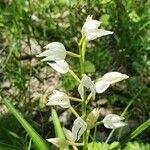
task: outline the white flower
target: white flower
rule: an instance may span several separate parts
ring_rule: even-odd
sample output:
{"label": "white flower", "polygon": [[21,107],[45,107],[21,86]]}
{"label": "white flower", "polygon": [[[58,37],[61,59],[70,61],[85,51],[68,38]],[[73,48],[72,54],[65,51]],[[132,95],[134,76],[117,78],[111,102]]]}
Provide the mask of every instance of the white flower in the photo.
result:
{"label": "white flower", "polygon": [[54,42],[50,43],[43,48],[46,49],[46,50],[38,55],[36,56],[39,57],[45,57],[45,58],[41,60],[43,61],[56,61],[65,59],[66,55],[66,50],[63,44],[58,42]]}
{"label": "white flower", "polygon": [[129,78],[129,76],[128,76],[125,74],[124,74],[117,72],[108,72],[110,73],[105,73],[107,74],[103,75],[101,79],[95,83],[96,92],[98,93],[102,93],[108,89],[110,85],[116,83],[125,79]]}
{"label": "white flower", "polygon": [[47,105],[59,105],[63,108],[67,108],[70,107],[70,103],[69,98],[65,93],[55,90],[54,89],[53,93],[49,98]]}
{"label": "white flower", "polygon": [[63,149],[67,146],[69,145],[66,139],[60,138],[52,138],[48,139],[45,139],[49,142],[50,142],[59,148]]}
{"label": "white flower", "polygon": [[74,121],[72,129],[72,132],[76,140],[78,141],[83,133],[84,133],[87,128],[87,124],[84,120],[79,117]]}
{"label": "white flower", "polygon": [[87,124],[84,120],[79,117],[74,121],[74,124],[73,122],[72,132],[69,130],[65,128],[63,128],[64,132],[65,135],[68,140],[74,142],[77,140],[78,141],[87,128]]}
{"label": "white flower", "polygon": [[103,120],[104,125],[106,128],[113,129],[119,128],[124,126],[128,124],[122,121],[123,119],[124,121],[124,117],[119,116],[115,114],[109,114],[106,116],[105,117]]}
{"label": "white flower", "polygon": [[92,112],[89,113],[87,117],[87,120],[86,121],[89,129],[93,127],[95,124],[98,118],[100,113],[100,109],[96,108],[95,107],[92,111]]}
{"label": "white flower", "polygon": [[50,66],[58,72],[64,74],[68,72],[69,71],[69,67],[68,63],[64,60],[60,60],[56,61],[52,63],[48,63]]}
{"label": "white flower", "polygon": [[79,86],[78,87],[78,91],[82,99],[84,96],[84,87],[87,87],[85,88],[90,89],[93,99],[95,99],[95,97],[96,91],[95,86],[91,79],[91,78],[84,74],[81,80],[81,82]]}
{"label": "white flower", "polygon": [[98,29],[99,25],[100,27],[101,22],[97,20],[92,19],[92,16],[88,16],[85,23],[84,24],[82,28],[81,32],[83,36],[85,35],[87,40],[89,41],[92,40],[96,39],[96,38],[111,34],[113,34],[113,32],[102,29]]}

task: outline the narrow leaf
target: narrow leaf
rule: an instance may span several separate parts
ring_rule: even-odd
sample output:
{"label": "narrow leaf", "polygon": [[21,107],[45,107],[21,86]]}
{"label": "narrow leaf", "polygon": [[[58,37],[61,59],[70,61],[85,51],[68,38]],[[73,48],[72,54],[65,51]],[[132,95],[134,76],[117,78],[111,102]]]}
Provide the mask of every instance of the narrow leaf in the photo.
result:
{"label": "narrow leaf", "polygon": [[15,109],[14,107],[8,100],[4,99],[4,102],[6,106],[10,111],[16,118],[20,123],[22,126],[33,140],[33,141],[39,150],[50,150],[50,149],[47,143],[42,138],[32,127],[24,118],[20,113],[20,112]]}
{"label": "narrow leaf", "polygon": [[[51,112],[52,120],[54,125],[55,131],[56,136],[60,138],[65,138],[64,133],[59,120],[56,110],[53,108],[52,107]],[[68,150],[68,148],[65,149]]]}
{"label": "narrow leaf", "polygon": [[120,142],[120,147],[119,145],[119,144],[114,147],[114,149],[118,149],[119,146],[120,148],[121,145],[121,147],[125,145],[125,144],[131,140],[132,140],[145,130],[150,126],[150,119],[148,120],[143,123],[138,127],[128,136],[122,140]]}

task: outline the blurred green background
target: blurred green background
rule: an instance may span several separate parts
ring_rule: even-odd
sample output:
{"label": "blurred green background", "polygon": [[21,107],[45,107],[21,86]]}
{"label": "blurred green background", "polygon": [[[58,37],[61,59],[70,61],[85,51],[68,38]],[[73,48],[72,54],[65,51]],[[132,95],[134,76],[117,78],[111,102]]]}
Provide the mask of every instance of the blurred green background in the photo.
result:
{"label": "blurred green background", "polygon": [[[0,94],[5,97],[8,97],[16,107],[20,110],[33,126],[44,138],[53,137],[53,127],[51,123],[49,107],[45,107],[47,96],[51,94],[52,90],[57,89],[67,90],[74,96],[79,96],[76,89],[77,84],[69,74],[61,75],[57,74],[45,63],[40,62],[36,57],[43,49],[42,48],[47,44],[54,41],[62,42],[68,50],[78,53],[78,43],[81,36],[81,29],[88,15],[93,15],[94,18],[103,22],[100,27],[114,32],[113,35],[102,37],[89,43],[86,58],[86,72],[94,79],[102,75],[107,72],[116,71],[124,73],[131,77],[129,79],[113,86],[105,93],[97,96],[95,101],[91,102],[88,106],[89,110],[93,107],[98,107],[103,108],[104,114],[110,112],[121,113],[132,98],[134,102],[130,108],[126,117],[129,123],[129,127],[123,134],[127,133],[140,124],[150,118],[150,105],[149,98],[150,92],[148,88],[150,85],[150,78],[149,74],[150,68],[150,62],[149,58],[150,52],[150,1],[146,0],[58,0],[1,0],[0,3]],[[9,114],[6,108],[0,100],[0,142],[3,142],[14,145],[21,145],[25,150],[31,140],[13,116]],[[61,117],[61,122],[69,127],[72,123],[72,119],[66,111],[58,107],[57,109]],[[78,72],[78,60],[67,57],[67,60],[77,74]],[[136,139],[143,142],[149,142],[149,129]],[[98,132],[97,137],[101,140],[105,139],[109,132],[104,130],[103,132]]]}

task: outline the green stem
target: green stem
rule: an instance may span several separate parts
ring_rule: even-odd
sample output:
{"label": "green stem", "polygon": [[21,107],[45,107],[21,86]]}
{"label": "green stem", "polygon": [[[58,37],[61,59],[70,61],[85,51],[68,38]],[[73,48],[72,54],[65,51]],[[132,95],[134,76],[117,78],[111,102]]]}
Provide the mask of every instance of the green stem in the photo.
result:
{"label": "green stem", "polygon": [[95,126],[98,126],[104,122],[100,121],[96,123]]}
{"label": "green stem", "polygon": [[96,125],[94,129],[93,140],[92,149],[94,150],[94,146],[96,139],[97,126]]}
{"label": "green stem", "polygon": [[81,57],[80,58],[80,63],[81,75],[81,77],[83,73],[84,75],[84,62],[85,56],[86,42],[87,44],[85,37],[82,37],[79,44],[79,52]]}
{"label": "green stem", "polygon": [[76,111],[71,105],[69,108],[74,115],[75,115],[78,119],[79,115]]}
{"label": "green stem", "polygon": [[78,98],[74,97],[70,97],[68,98],[72,101],[78,102],[82,102],[82,100]]}
{"label": "green stem", "polygon": [[[85,57],[86,45],[87,44],[86,39],[85,37],[82,37],[79,44],[80,57],[81,55],[80,60],[81,77],[83,75],[85,71],[84,68],[84,61]],[[86,115],[87,117],[86,110],[86,91],[84,88],[84,95],[82,101],[83,99],[82,104],[82,115],[83,117],[84,115],[83,120],[86,121]],[[83,150],[86,150],[87,148],[88,141],[87,134],[87,130],[86,130],[83,135],[83,142],[84,146],[83,144]]]}
{"label": "green stem", "polygon": [[69,51],[66,51],[66,54],[70,56],[80,58],[80,55]]}
{"label": "green stem", "polygon": [[108,142],[112,136],[115,130],[114,128],[110,133],[107,139],[106,139],[105,143],[109,143]]}
{"label": "green stem", "polygon": [[74,79],[80,83],[80,80],[78,76],[70,69],[69,68],[69,72],[74,78]]}

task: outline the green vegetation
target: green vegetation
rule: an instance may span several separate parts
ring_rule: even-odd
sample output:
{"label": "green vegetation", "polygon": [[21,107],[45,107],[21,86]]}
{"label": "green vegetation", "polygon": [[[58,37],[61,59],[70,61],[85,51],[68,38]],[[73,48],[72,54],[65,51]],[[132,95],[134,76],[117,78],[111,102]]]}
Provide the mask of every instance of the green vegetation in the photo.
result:
{"label": "green vegetation", "polygon": [[[94,107],[98,107],[103,109],[103,115],[109,112],[121,113],[126,108],[123,115],[126,119],[129,127],[113,131],[113,136],[111,136],[110,141],[118,141],[121,143],[112,143],[111,145],[104,143],[111,131],[107,130],[102,127],[97,127],[96,131],[95,139],[97,143],[92,141],[94,131],[92,128],[89,148],[94,145],[94,150],[99,149],[112,149],[121,145],[126,150],[132,150],[136,149],[145,150],[149,149],[149,129],[150,108],[149,97],[150,93],[148,88],[150,84],[149,78],[150,64],[149,58],[150,44],[150,9],[149,11],[150,3],[148,0],[58,0],[0,0],[0,150],[33,150],[37,148],[44,150],[48,149],[44,139],[54,137],[55,133],[59,137],[64,137],[61,127],[64,125],[71,128],[74,117],[71,113],[66,114],[65,110],[55,106],[57,113],[52,109],[46,105],[48,97],[56,87],[58,89],[63,85],[65,91],[66,89],[71,96],[80,96],[76,89],[78,84],[69,73],[64,75],[57,74],[45,63],[40,62],[36,55],[42,52],[44,46],[51,42],[57,41],[61,42],[65,45],[67,50],[78,53],[78,40],[81,36],[81,29],[88,15],[93,15],[93,18],[102,21],[101,28],[107,29],[115,33],[112,35],[97,39],[88,44],[85,66],[85,72],[90,76],[92,73],[92,78],[96,78],[104,74],[109,71],[118,71],[126,74],[130,77],[128,80],[110,87],[108,91],[100,95],[96,95],[96,100],[90,102],[87,107],[90,111]],[[67,58],[67,62],[75,68],[75,73],[79,74],[79,64],[77,59]],[[57,117],[61,115],[61,126]],[[19,112],[27,119],[25,120]]]}

